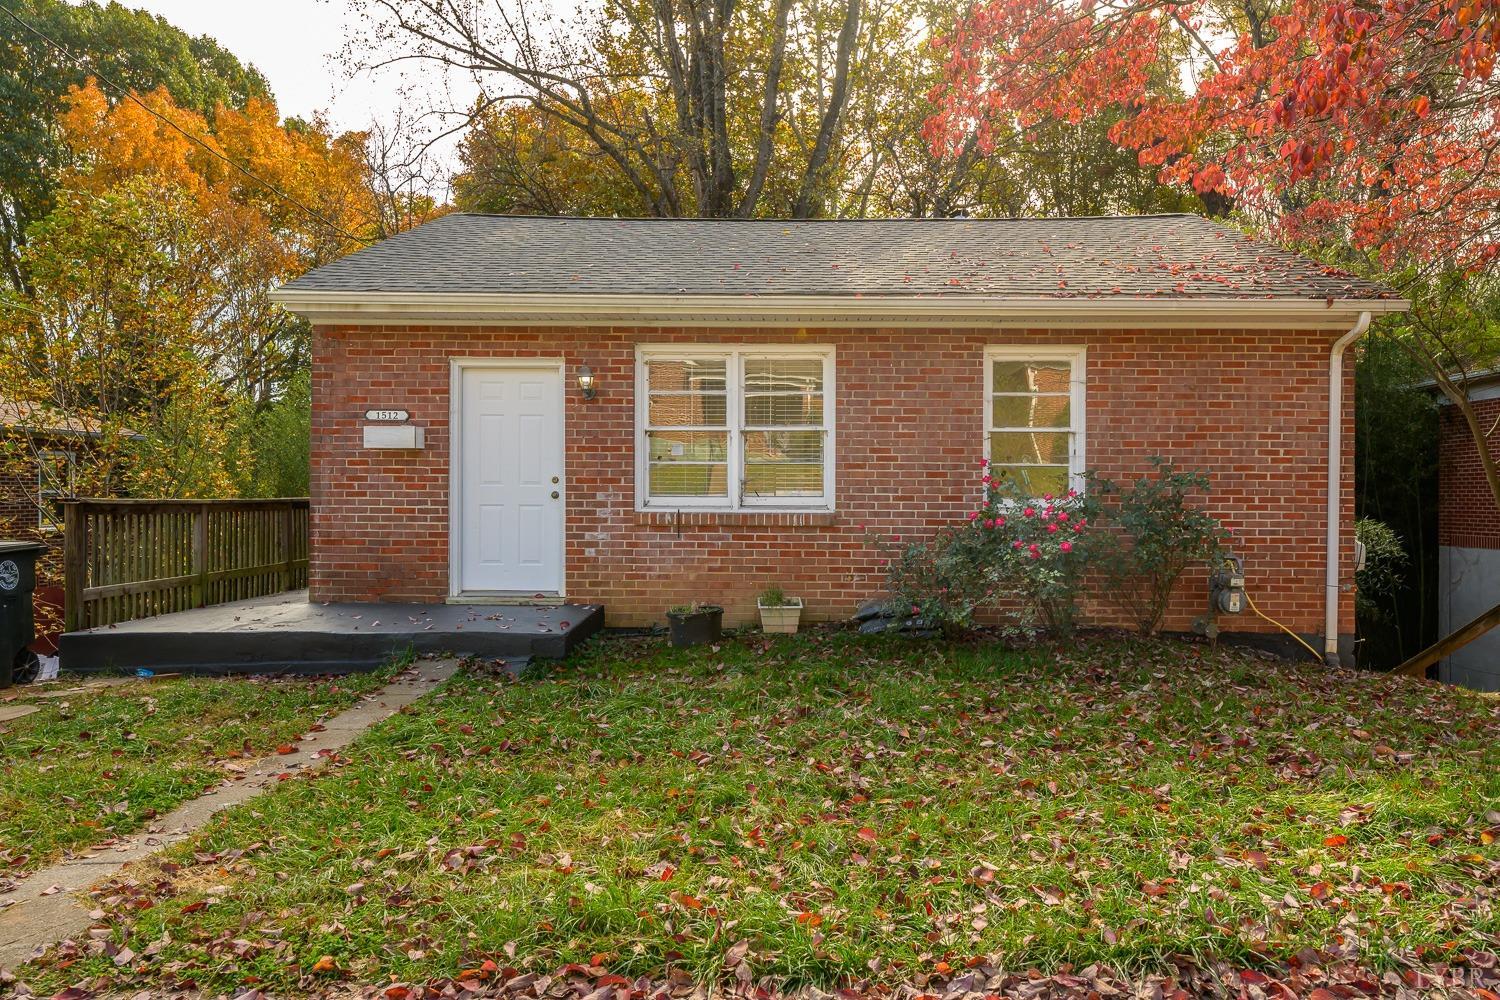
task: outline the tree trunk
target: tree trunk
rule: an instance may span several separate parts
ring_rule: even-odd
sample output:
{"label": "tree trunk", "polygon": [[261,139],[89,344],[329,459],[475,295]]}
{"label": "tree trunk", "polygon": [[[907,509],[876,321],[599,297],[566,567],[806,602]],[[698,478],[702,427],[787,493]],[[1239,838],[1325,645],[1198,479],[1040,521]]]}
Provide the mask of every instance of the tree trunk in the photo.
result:
{"label": "tree trunk", "polygon": [[861,0],[847,0],[845,16],[837,45],[834,76],[829,103],[822,118],[814,147],[805,168],[792,212],[793,218],[809,218],[820,205],[815,204],[822,186],[824,169],[847,102],[849,87],[849,71],[853,48],[858,35],[861,18]]}

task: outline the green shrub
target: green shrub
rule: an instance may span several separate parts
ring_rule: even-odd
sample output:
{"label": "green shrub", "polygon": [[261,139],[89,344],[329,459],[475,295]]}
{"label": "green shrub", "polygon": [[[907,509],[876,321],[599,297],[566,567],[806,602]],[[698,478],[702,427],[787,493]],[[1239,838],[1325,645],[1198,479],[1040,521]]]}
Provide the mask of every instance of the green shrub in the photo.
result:
{"label": "green shrub", "polygon": [[955,526],[941,529],[929,539],[903,542],[897,537],[883,547],[888,557],[886,566],[888,598],[885,611],[892,617],[919,619],[922,623],[950,634],[969,630],[973,627],[975,610],[984,603],[991,591],[983,566],[976,558],[968,529]]}
{"label": "green shrub", "polygon": [[247,413],[240,419],[238,433],[245,443],[246,458],[234,471],[239,495],[246,497],[299,497],[308,495],[310,472],[310,376],[304,370],[290,380],[281,396],[260,411]]}
{"label": "green shrub", "polygon": [[1355,537],[1365,548],[1365,565],[1356,572],[1356,608],[1359,615],[1380,622],[1388,617],[1382,605],[1391,599],[1402,586],[1408,559],[1402,539],[1392,528],[1382,522],[1369,518],[1361,518],[1355,524]]}
{"label": "green shrub", "polygon": [[1194,564],[1215,565],[1221,558],[1230,535],[1216,519],[1191,502],[1191,496],[1209,491],[1210,483],[1206,473],[1178,471],[1169,461],[1154,455],[1150,460],[1154,471],[1125,489],[1104,478],[1092,477],[1093,491],[1103,497],[1104,512],[1114,530],[1100,534],[1095,554],[1102,573],[1102,597],[1129,615],[1143,634],[1153,634],[1159,629],[1181,576]]}

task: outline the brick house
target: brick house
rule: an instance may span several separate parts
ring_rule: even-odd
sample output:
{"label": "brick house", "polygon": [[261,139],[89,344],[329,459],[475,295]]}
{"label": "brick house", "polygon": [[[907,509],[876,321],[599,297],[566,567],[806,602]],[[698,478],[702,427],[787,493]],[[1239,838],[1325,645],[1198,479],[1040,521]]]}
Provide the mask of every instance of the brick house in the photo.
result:
{"label": "brick house", "polygon": [[97,428],[77,419],[54,414],[42,407],[0,399],[0,440],[4,444],[0,459],[0,529],[6,537],[33,536],[39,531],[46,535],[61,529],[61,518],[55,500],[70,494],[80,452],[91,447],[98,434]]}
{"label": "brick house", "polygon": [[[1034,220],[658,220],[529,218],[451,214],[310,273],[277,292],[280,302],[314,323],[311,600],[469,601],[562,596],[604,604],[610,625],[660,622],[667,607],[698,599],[724,604],[728,623],[752,620],[756,593],[774,584],[804,599],[809,620],[844,618],[882,586],[881,556],[869,536],[917,536],[964,517],[978,495],[978,458],[1044,492],[1078,484],[1087,468],[1123,482],[1143,472],[1154,454],[1210,472],[1215,484],[1206,504],[1238,534],[1250,591],[1263,611],[1317,642],[1352,635],[1352,375],[1341,354],[1373,316],[1407,307],[1390,292],[1192,216]],[[1198,582],[1185,587],[1167,625],[1186,629],[1207,599]],[[1232,630],[1269,632],[1274,626],[1245,614]]]}
{"label": "brick house", "polygon": [[[72,495],[79,460],[97,445],[100,429],[90,421],[57,413],[44,406],[0,399],[0,538],[38,540],[54,545],[63,525],[60,501]],[[36,596],[38,639],[32,648],[45,655],[54,652],[62,618],[62,590],[54,573],[45,571]]]}
{"label": "brick house", "polygon": [[[1447,636],[1494,607],[1500,600],[1500,512],[1485,476],[1473,437],[1459,409],[1438,392],[1439,416],[1438,506],[1439,562],[1439,634]],[[1439,662],[1437,670],[1441,680],[1482,690],[1500,690],[1500,630],[1492,630]],[[1469,379],[1468,394],[1483,427],[1492,428],[1500,421],[1500,372],[1488,372]],[[1500,457],[1500,450],[1490,441],[1490,452]]]}

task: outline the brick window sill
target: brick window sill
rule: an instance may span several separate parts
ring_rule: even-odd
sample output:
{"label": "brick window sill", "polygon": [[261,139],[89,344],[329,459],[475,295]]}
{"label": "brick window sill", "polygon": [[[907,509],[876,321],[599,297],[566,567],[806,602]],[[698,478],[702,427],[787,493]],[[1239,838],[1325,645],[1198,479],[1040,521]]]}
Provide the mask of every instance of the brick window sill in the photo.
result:
{"label": "brick window sill", "polygon": [[672,510],[635,511],[635,524],[667,528],[713,526],[827,527],[838,524],[838,512],[822,511]]}

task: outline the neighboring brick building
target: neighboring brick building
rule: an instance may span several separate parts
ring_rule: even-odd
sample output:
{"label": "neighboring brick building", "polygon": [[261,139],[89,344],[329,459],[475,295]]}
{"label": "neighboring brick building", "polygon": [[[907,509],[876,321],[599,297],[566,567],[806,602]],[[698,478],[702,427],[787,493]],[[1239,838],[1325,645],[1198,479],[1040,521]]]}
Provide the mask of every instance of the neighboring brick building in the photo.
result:
{"label": "neighboring brick building", "polygon": [[[1486,478],[1473,435],[1458,408],[1439,393],[1439,633],[1445,637],[1500,603],[1500,512]],[[1439,662],[1438,675],[1442,680],[1484,690],[1500,690],[1500,630],[1494,630]],[[1470,379],[1469,394],[1482,428],[1491,434],[1487,444],[1491,454],[1500,457],[1494,429],[1500,422],[1500,371]]]}
{"label": "neighboring brick building", "polygon": [[[451,215],[312,273],[277,294],[314,323],[311,595],[313,600],[462,600],[549,595],[602,603],[615,626],[660,621],[667,607],[699,598],[724,604],[728,622],[751,621],[756,593],[773,584],[804,598],[809,620],[842,618],[883,586],[875,536],[919,536],[964,517],[977,499],[980,456],[1043,493],[1078,485],[1086,468],[1123,481],[1145,471],[1153,454],[1212,475],[1207,505],[1237,533],[1251,591],[1262,610],[1311,638],[1324,633],[1330,348],[1366,314],[1405,308],[1390,293],[1191,216],[1065,220],[734,221],[545,219]],[[1352,373],[1345,373],[1340,470],[1337,632],[1352,634]],[[1167,625],[1185,629],[1205,606],[1204,585],[1189,580]],[[1246,614],[1233,629],[1265,632],[1273,627]]]}
{"label": "neighboring brick building", "polygon": [[89,448],[98,431],[79,422],[53,414],[41,407],[0,399],[0,533],[7,537],[26,536],[55,531],[61,527],[60,518],[52,503],[55,498],[66,495],[72,484],[73,472],[81,449]]}
{"label": "neighboring brick building", "polygon": [[[0,399],[0,538],[35,540],[54,543],[63,524],[59,500],[71,494],[78,457],[94,446],[98,433],[97,426],[53,412],[46,407]],[[53,653],[62,617],[62,588],[53,567],[61,561],[55,557],[44,561],[36,598],[38,639],[32,648],[41,653]]]}

